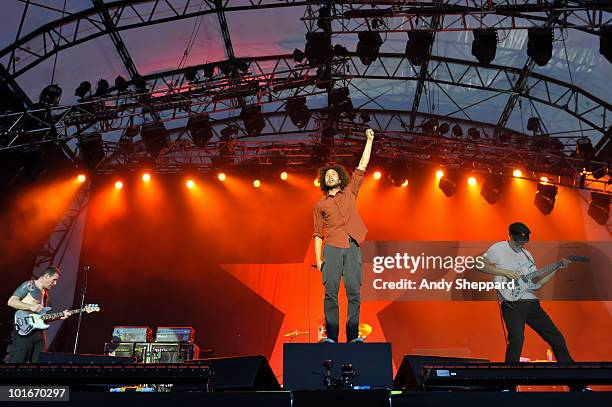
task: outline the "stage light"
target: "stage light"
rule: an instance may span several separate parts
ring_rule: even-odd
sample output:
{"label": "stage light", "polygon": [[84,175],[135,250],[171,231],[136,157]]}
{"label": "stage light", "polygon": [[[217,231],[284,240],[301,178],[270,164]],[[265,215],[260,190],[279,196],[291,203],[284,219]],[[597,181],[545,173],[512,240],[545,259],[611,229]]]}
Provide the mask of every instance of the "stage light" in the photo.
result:
{"label": "stage light", "polygon": [[359,40],[357,45],[356,52],[359,57],[361,62],[365,65],[369,65],[378,58],[381,45],[384,43],[379,33],[374,31],[362,31],[358,33]]}
{"label": "stage light", "polygon": [[540,66],[544,66],[548,63],[552,56],[553,42],[553,28],[530,28],[528,31],[527,55],[534,60],[535,63]]}
{"label": "stage light", "polygon": [[406,179],[401,185],[401,187],[407,187],[409,184],[409,180]]}
{"label": "stage light", "polygon": [[439,125],[437,130],[439,135],[445,135],[450,130],[450,126],[448,123],[444,122]]}
{"label": "stage light", "polygon": [[594,148],[591,141],[588,137],[582,137],[576,140],[576,153],[578,157],[589,159],[592,159],[594,155]]}
{"label": "stage light", "polygon": [[105,95],[109,93],[110,89],[110,87],[109,83],[105,79],[101,79],[97,84],[95,95],[96,97],[100,97]]}
{"label": "stage light", "polygon": [[114,185],[114,188],[117,190],[122,190],[124,185],[122,181],[116,181]]}
{"label": "stage light", "polygon": [[519,169],[515,169],[512,174],[513,174],[513,177],[515,177],[519,178],[523,176],[522,171]]}
{"label": "stage light", "polygon": [[457,172],[453,172],[448,174],[443,175],[439,180],[438,186],[447,197],[450,197],[456,193],[458,177],[459,174]]}
{"label": "stage light", "polygon": [[255,179],[253,182],[253,186],[256,188],[259,188],[261,185],[261,181],[259,179]]}
{"label": "stage light", "polygon": [[283,171],[280,175],[281,180],[283,180],[283,181],[288,179],[288,173]]}
{"label": "stage light", "polygon": [[477,180],[474,176],[470,176],[467,181],[468,185],[473,186],[475,186],[477,184]]}
{"label": "stage light", "polygon": [[499,200],[502,189],[504,182],[503,176],[500,174],[488,174],[485,178],[483,185],[481,189],[481,196],[490,204],[495,204]]}
{"label": "stage light", "polygon": [[533,132],[539,131],[540,129],[540,121],[538,117],[529,117],[527,123],[527,129]]}
{"label": "stage light", "polygon": [[442,178],[444,175],[444,171],[440,170],[437,170],[436,173],[436,177],[438,180]]}
{"label": "stage light", "polygon": [[479,130],[478,129],[474,127],[470,127],[468,130],[468,134],[473,140],[477,140],[480,139],[481,135]]}
{"label": "stage light", "polygon": [[58,105],[62,94],[62,89],[56,84],[52,84],[46,86],[41,92],[39,96],[39,102],[49,105]]}
{"label": "stage light", "polygon": [[212,126],[210,122],[209,115],[204,112],[198,114],[194,116],[190,116],[187,123],[187,127],[189,130],[193,141],[196,146],[201,147],[205,147],[210,140],[213,136]]}
{"label": "stage light", "polygon": [[295,62],[301,63],[304,60],[305,56],[304,52],[303,52],[299,49],[295,48],[297,49],[294,49],[292,56]]}
{"label": "stage light", "polygon": [[241,112],[240,117],[243,121],[247,134],[252,137],[256,137],[260,135],[262,131],[265,127],[265,121],[261,113],[261,106],[257,105],[248,105],[243,108]]}
{"label": "stage light", "polygon": [[146,172],[142,174],[142,178],[141,176],[143,182],[148,183],[151,181],[151,177],[150,173]]}
{"label": "stage light", "polygon": [[474,39],[472,43],[472,55],[482,64],[489,64],[495,59],[498,38],[497,37],[497,33],[495,29],[475,29],[473,31]]}
{"label": "stage light", "polygon": [[97,133],[85,135],[80,138],[77,143],[80,153],[81,158],[87,168],[94,169],[101,160],[105,158],[105,154],[103,146],[103,140],[101,134]]}
{"label": "stage light", "polygon": [[320,183],[319,178],[315,178],[313,181],[313,185],[318,188],[320,187]]}
{"label": "stage light", "polygon": [[588,213],[598,224],[603,225],[607,223],[609,216],[610,212],[611,196],[603,193],[591,192],[591,200],[589,204]]}
{"label": "stage light", "polygon": [[217,179],[222,182],[224,182],[226,179],[227,178],[225,173],[222,172],[217,175]]}
{"label": "stage light", "polygon": [[205,76],[209,79],[211,79],[214,77],[215,73],[215,65],[213,64],[208,64],[203,67],[203,72]]}
{"label": "stage light", "polygon": [[333,52],[334,56],[340,57],[342,58],[347,57],[351,54],[350,53],[347,48],[339,44],[336,44],[333,48]]}
{"label": "stage light", "polygon": [[407,185],[407,178],[409,174],[413,171],[413,166],[409,164],[406,160],[402,159],[397,159],[392,161],[388,167],[387,178],[395,187],[401,187]]}
{"label": "stage light", "polygon": [[330,105],[329,109],[330,113],[330,117],[332,120],[338,118],[338,117],[351,119],[354,118],[355,114],[353,110],[353,104],[349,96],[349,89],[346,87],[341,88],[333,89],[330,96]]}
{"label": "stage light", "polygon": [[77,181],[80,183],[84,183],[85,182],[87,178],[85,174],[79,174],[77,177]]}
{"label": "stage light", "polygon": [[164,147],[168,144],[169,134],[162,122],[155,122],[151,123],[146,123],[142,125],[141,136],[144,142],[147,151],[153,158],[157,158]]}
{"label": "stage light", "polygon": [[542,214],[547,215],[551,213],[554,207],[557,193],[557,186],[551,185],[538,184],[537,189],[534,200],[534,205],[539,209]]}
{"label": "stage light", "polygon": [[79,97],[79,102],[83,100],[87,94],[91,92],[92,84],[88,81],[84,81],[79,84],[75,91],[75,96]]}
{"label": "stage light", "polygon": [[451,130],[454,137],[459,138],[463,136],[463,132],[462,127],[457,124],[455,124],[452,128],[452,130]]}
{"label": "stage light", "polygon": [[549,178],[545,176],[541,176],[543,177],[540,177],[540,183],[543,184],[547,184],[549,182]]}
{"label": "stage light", "polygon": [[306,97],[293,97],[288,99],[286,103],[286,111],[294,125],[299,128],[305,128],[307,125],[310,117],[310,113],[308,108],[306,105]]}
{"label": "stage light", "polygon": [[322,29],[325,33],[327,33],[331,32],[331,21],[330,19],[331,15],[331,11],[329,7],[327,6],[322,6],[318,11],[317,26]]}
{"label": "stage light", "polygon": [[185,184],[188,189],[193,189],[195,186],[195,182],[191,179],[190,179],[186,181],[186,184]]}
{"label": "stage light", "polygon": [[115,86],[119,93],[122,93],[127,91],[129,86],[129,84],[127,80],[121,76],[120,75],[115,78],[114,84],[115,82]]}
{"label": "stage light", "polygon": [[333,57],[333,49],[331,45],[331,38],[329,34],[324,32],[308,32],[306,36],[305,54],[311,66],[320,66]]}
{"label": "stage light", "polygon": [[377,180],[380,180],[382,176],[382,173],[379,171],[375,171],[373,174],[373,178]]}
{"label": "stage light", "polygon": [[420,65],[426,62],[429,52],[429,50],[433,43],[434,39],[433,34],[427,31],[409,31],[408,33],[409,39],[406,46],[405,53],[408,58],[413,65]]}

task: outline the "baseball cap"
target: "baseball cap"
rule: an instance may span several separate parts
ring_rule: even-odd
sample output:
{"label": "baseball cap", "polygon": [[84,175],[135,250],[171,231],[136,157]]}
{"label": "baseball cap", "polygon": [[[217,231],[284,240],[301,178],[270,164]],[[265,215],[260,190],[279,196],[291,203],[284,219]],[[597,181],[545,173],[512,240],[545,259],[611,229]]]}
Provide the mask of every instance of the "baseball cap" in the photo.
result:
{"label": "baseball cap", "polygon": [[524,224],[520,222],[514,222],[509,227],[509,233],[515,241],[520,242],[528,242],[531,232],[529,228]]}

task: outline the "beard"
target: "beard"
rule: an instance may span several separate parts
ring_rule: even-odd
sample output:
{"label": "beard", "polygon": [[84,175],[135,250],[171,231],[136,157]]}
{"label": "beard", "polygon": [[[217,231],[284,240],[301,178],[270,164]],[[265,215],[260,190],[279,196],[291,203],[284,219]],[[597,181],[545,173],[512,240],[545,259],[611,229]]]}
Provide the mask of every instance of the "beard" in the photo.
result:
{"label": "beard", "polygon": [[336,184],[328,185],[326,184],[325,188],[327,191],[332,190],[336,188],[341,186],[341,182],[340,180],[335,183]]}

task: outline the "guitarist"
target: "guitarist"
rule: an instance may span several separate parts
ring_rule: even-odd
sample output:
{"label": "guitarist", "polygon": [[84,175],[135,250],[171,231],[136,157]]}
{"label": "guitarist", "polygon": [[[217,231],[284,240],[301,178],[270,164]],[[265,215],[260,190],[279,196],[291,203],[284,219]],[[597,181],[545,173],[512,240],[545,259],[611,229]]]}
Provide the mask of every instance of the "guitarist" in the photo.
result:
{"label": "guitarist", "polygon": [[[525,323],[529,326],[551,346],[557,361],[566,363],[573,362],[568,350],[564,337],[541,306],[538,298],[532,290],[526,290],[518,300],[514,301],[503,300],[501,296],[501,311],[508,333],[505,363],[519,362],[524,340],[524,333]],[[498,276],[502,276],[511,279],[518,279],[520,275],[519,269],[524,268],[535,270],[535,266],[532,254],[523,247],[529,240],[531,231],[525,224],[517,222],[509,225],[509,240],[495,243],[487,251],[484,255],[484,265],[480,271]],[[538,288],[540,288],[555,276],[556,269],[539,281]],[[566,268],[571,261],[566,258],[562,258],[559,263],[559,268]]]}
{"label": "guitarist", "polygon": [[[47,290],[52,289],[57,283],[60,277],[60,270],[54,266],[48,266],[40,277],[35,280],[26,281],[19,286],[8,300],[7,305],[17,310],[24,310],[36,313],[40,312],[43,308],[47,301]],[[36,330],[25,336],[20,336],[15,328],[12,333],[12,344],[9,351],[8,360],[9,363],[38,363],[39,353],[46,350],[46,338],[43,330]],[[65,309],[64,316],[60,319],[66,319],[69,315]]]}

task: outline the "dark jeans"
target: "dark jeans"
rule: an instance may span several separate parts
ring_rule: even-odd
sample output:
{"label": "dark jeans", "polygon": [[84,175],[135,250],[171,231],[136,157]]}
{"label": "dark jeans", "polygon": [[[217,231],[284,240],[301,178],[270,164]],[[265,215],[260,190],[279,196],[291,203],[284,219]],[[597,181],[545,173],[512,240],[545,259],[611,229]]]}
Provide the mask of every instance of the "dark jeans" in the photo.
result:
{"label": "dark jeans", "polygon": [[546,313],[542,308],[539,301],[535,300],[531,301],[524,300],[510,303],[503,301],[501,307],[504,320],[508,333],[508,342],[505,357],[505,362],[519,362],[524,340],[524,333],[525,323],[529,326],[545,340],[551,347],[558,362],[567,363],[573,362],[568,350],[564,337]]}
{"label": "dark jeans", "polygon": [[44,331],[40,330],[36,330],[26,336],[19,335],[16,330],[13,330],[12,337],[12,342],[8,357],[8,363],[38,363],[40,352],[44,352],[46,345],[46,340]]}
{"label": "dark jeans", "polygon": [[341,277],[343,277],[348,301],[348,312],[346,330],[347,342],[358,338],[358,330],[360,310],[360,295],[362,262],[360,248],[354,240],[350,238],[350,248],[342,248],[326,245],[324,249],[324,263],[322,267],[323,282],[325,290],[324,308],[327,338],[337,341],[339,333],[339,318],[338,295]]}

